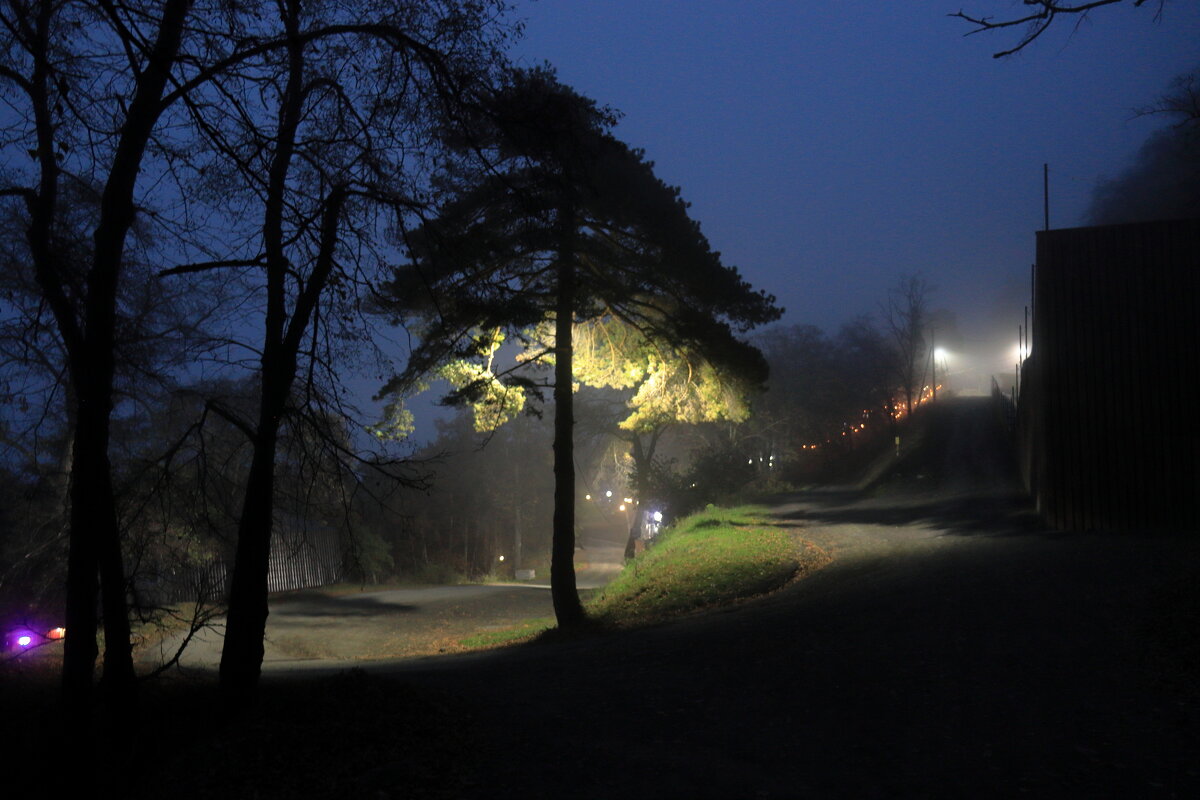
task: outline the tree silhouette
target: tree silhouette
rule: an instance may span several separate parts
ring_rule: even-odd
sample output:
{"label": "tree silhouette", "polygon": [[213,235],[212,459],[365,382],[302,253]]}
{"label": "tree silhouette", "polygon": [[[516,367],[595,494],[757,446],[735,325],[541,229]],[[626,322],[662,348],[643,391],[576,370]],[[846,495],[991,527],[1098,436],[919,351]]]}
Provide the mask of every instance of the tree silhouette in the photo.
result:
{"label": "tree silhouette", "polygon": [[423,320],[422,339],[405,373],[389,383],[384,392],[400,392],[441,364],[480,353],[472,331],[502,328],[519,333],[547,320],[553,320],[555,498],[551,574],[556,617],[564,628],[584,620],[574,574],[573,329],[578,322],[610,316],[638,329],[646,338],[704,354],[715,361],[735,361],[731,325],[743,330],[780,316],[771,297],[752,290],[735,269],[723,265],[688,214],[677,190],[662,183],[642,156],[610,135],[615,115],[558,82],[550,70],[513,71],[496,91],[480,98],[480,111],[470,126],[451,133],[486,157],[477,169],[462,167],[447,185],[448,198],[438,215],[409,238],[411,262],[389,287],[391,314]]}
{"label": "tree silhouette", "polygon": [[[5,7],[0,78],[12,90],[19,120],[7,141],[25,149],[32,165],[8,176],[0,194],[23,200],[25,237],[40,292],[53,315],[66,357],[74,396],[66,623],[69,632],[64,648],[63,687],[71,712],[80,720],[88,713],[96,655],[97,591],[102,595],[105,641],[104,682],[121,701],[132,699],[135,687],[125,595],[125,581],[109,457],[109,427],[112,414],[119,298],[124,278],[126,240],[137,214],[137,183],[156,128],[180,91],[172,86],[172,74],[179,61],[191,2],[168,0],[153,10],[96,3],[62,4],[46,2]],[[88,262],[83,267],[67,256],[59,234],[63,184],[91,175],[101,187]],[[203,51],[208,42],[190,42]]]}
{"label": "tree silhouette", "polygon": [[[317,323],[346,310],[330,302],[362,287],[354,265],[383,258],[379,244],[389,226],[380,214],[401,215],[419,201],[398,165],[414,166],[410,147],[431,127],[423,112],[452,105],[462,82],[493,64],[498,53],[500,0],[419,6],[399,0],[369,3],[225,2],[190,0],[66,3],[38,0],[0,5],[0,78],[14,113],[5,119],[5,168],[0,197],[16,199],[30,263],[68,364],[73,423],[64,687],[71,709],[83,717],[88,711],[96,657],[97,592],[102,596],[105,651],[103,683],[132,698],[134,681],[125,593],[126,586],[109,450],[122,297],[130,282],[130,232],[144,225],[168,232],[171,248],[151,251],[166,275],[199,292],[209,278],[236,270],[262,279],[264,336],[258,348],[261,398],[258,419],[242,428],[256,441],[250,494],[259,497],[243,510],[246,545],[231,614],[232,655],[225,683],[242,691],[253,685],[258,673],[265,608],[265,556],[269,549],[274,440],[298,371],[332,373],[332,340]],[[97,199],[86,262],[78,264],[62,234],[67,188],[93,187]],[[226,328],[235,328],[256,313],[245,295],[223,310]],[[226,350],[242,346],[228,335]]]}

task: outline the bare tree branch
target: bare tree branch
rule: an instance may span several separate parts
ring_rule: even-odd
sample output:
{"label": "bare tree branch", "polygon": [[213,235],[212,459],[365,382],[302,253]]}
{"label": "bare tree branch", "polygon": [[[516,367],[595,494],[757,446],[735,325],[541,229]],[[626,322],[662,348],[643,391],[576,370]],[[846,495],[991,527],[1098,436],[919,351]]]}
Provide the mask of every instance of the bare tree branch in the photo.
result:
{"label": "bare tree branch", "polygon": [[265,267],[265,260],[262,256],[251,259],[234,259],[199,262],[175,266],[158,272],[157,276],[161,278],[176,275],[209,271],[217,269],[255,267]]}
{"label": "bare tree branch", "polygon": [[[961,10],[948,16],[963,20],[975,27],[964,35],[1024,26],[1026,30],[1013,47],[994,53],[993,58],[1001,58],[1020,51],[1041,36],[1059,16],[1077,16],[1081,21],[1091,11],[1097,8],[1129,1],[1135,8],[1144,5],[1148,0],[1092,0],[1080,3],[1065,3],[1054,0],[1021,0],[1025,6],[1036,9],[1027,14],[1008,18],[1000,18],[968,14]],[[1165,0],[1156,0],[1158,9],[1155,15],[1157,21],[1161,16]]]}

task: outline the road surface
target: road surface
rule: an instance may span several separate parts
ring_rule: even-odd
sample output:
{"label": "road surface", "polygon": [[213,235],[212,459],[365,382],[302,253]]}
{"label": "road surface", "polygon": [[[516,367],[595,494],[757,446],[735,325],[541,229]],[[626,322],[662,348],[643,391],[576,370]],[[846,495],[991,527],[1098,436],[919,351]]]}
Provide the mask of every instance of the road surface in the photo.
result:
{"label": "road surface", "polygon": [[[1170,632],[1158,624],[1175,611],[1171,592],[1194,584],[1198,549],[1194,535],[1143,537],[1057,534],[1038,529],[985,446],[992,436],[982,404],[949,407],[942,432],[950,437],[936,487],[921,491],[923,473],[899,474],[869,495],[851,491],[803,493],[782,500],[774,513],[835,555],[832,565],[762,601],[645,630],[502,651],[374,666],[375,672],[455,694],[475,713],[470,729],[479,745],[469,797],[574,798],[1007,797],[1192,797],[1200,787],[1196,670]],[[357,789],[380,798],[405,796],[403,757],[360,777]]]}
{"label": "road surface", "polygon": [[[434,655],[461,650],[460,640],[480,632],[513,626],[530,619],[554,617],[549,585],[541,579],[527,582],[417,587],[328,596],[318,591],[292,593],[272,598],[265,640],[264,671],[351,667],[363,661]],[[624,532],[587,529],[576,552],[577,586],[583,591],[600,588],[618,574],[623,565]],[[224,633],[218,618],[212,628],[200,632],[184,650],[179,663],[186,670],[213,670],[219,666]],[[144,666],[152,666],[174,655],[183,636],[176,635],[141,654]]]}

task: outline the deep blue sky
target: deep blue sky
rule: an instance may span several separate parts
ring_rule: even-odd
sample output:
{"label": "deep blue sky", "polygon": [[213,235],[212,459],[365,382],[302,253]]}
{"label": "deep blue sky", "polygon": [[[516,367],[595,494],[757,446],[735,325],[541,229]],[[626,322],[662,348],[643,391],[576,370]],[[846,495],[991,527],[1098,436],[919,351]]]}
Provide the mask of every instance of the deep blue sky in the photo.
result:
{"label": "deep blue sky", "polygon": [[1017,56],[996,60],[991,54],[1014,43],[1016,31],[966,36],[967,24],[946,15],[957,10],[999,15],[1020,6],[1009,0],[906,0],[902,2],[772,2],[751,0],[525,0],[515,9],[527,29],[514,54],[522,64],[552,63],[563,82],[625,114],[616,135],[647,152],[664,181],[680,186],[712,244],[756,286],[774,294],[787,309],[784,323],[811,323],[831,331],[857,314],[874,312],[899,275],[921,271],[935,288],[934,305],[954,310],[972,349],[987,353],[999,346],[983,343],[993,328],[1015,342],[1034,256],[1034,231],[1042,226],[1042,163],[1051,164],[1051,227],[1079,226],[1097,178],[1121,171],[1159,121],[1134,117],[1133,110],[1165,91],[1171,78],[1200,64],[1200,3],[1173,0],[1159,23],[1152,10],[1121,6],[1097,10],[1076,30],[1069,19]]}

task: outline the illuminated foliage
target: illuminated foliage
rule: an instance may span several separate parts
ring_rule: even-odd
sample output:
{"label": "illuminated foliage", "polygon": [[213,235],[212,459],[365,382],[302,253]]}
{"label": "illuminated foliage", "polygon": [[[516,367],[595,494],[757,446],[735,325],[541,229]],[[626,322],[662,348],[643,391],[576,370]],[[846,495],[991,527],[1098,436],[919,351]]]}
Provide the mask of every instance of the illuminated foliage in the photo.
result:
{"label": "illuminated foliage", "polygon": [[413,414],[406,406],[403,398],[397,397],[385,404],[381,421],[367,428],[368,432],[380,440],[400,441],[406,438],[412,434],[415,428],[415,422]]}
{"label": "illuminated foliage", "polygon": [[[747,393],[766,375],[748,346],[741,375],[728,365],[719,365],[693,350],[650,338],[640,329],[614,316],[608,316],[578,323],[573,328],[575,381],[582,385],[633,391],[627,401],[630,414],[618,424],[623,431],[648,432],[674,423],[693,424],[723,420],[742,422],[749,416]],[[547,350],[553,349],[552,328],[543,325],[541,337]]]}
{"label": "illuminated foliage", "polygon": [[474,338],[480,353],[480,360],[461,358],[450,361],[435,370],[433,375],[447,381],[454,389],[450,402],[466,402],[472,410],[475,430],[479,432],[491,432],[515,417],[524,409],[526,400],[525,394],[517,388],[506,384],[493,370],[495,355],[505,339],[503,331],[498,328],[476,334]]}

